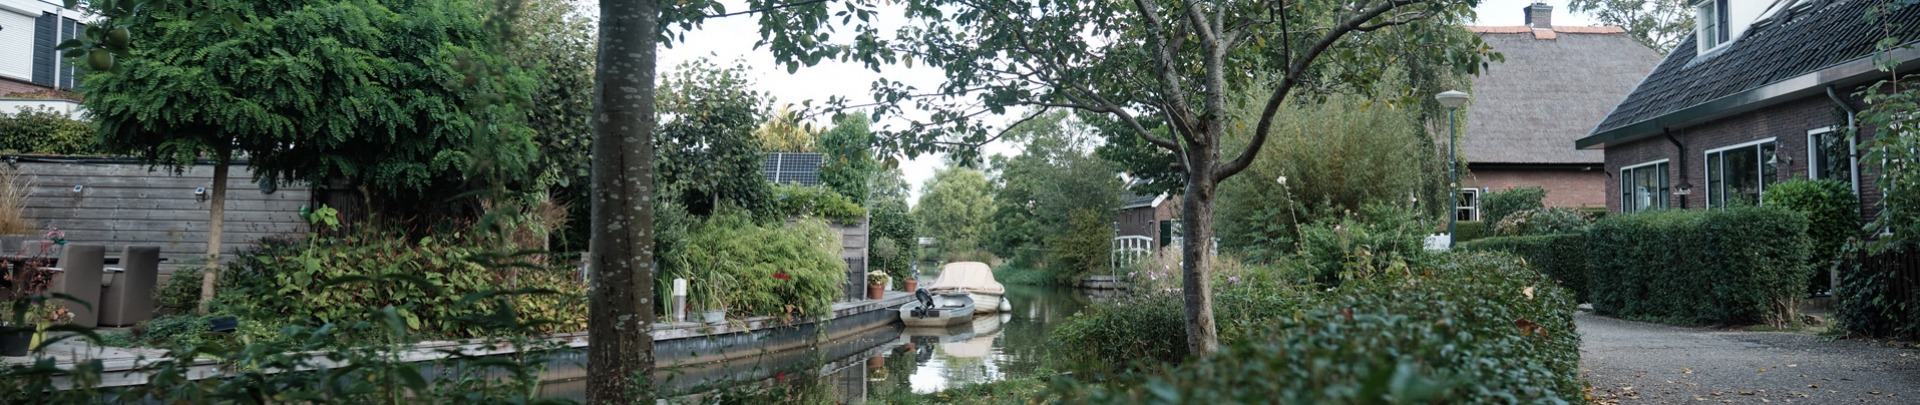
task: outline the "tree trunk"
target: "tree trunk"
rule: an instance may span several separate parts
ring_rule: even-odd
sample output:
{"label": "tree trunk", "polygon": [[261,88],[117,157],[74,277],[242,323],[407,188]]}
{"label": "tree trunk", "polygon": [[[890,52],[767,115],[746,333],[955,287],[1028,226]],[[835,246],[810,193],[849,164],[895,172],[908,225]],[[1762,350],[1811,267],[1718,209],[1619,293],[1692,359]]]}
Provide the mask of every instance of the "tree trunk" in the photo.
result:
{"label": "tree trunk", "polygon": [[1212,267],[1210,251],[1214,232],[1214,221],[1212,215],[1215,189],[1217,185],[1212,178],[1213,159],[1202,157],[1209,154],[1196,151],[1188,168],[1181,210],[1184,222],[1182,251],[1183,291],[1187,335],[1190,355],[1199,356],[1213,353],[1218,350],[1218,335],[1212,308],[1212,301],[1209,275]]}
{"label": "tree trunk", "polygon": [[656,49],[660,11],[655,0],[601,0],[600,4],[599,47],[595,77],[596,97],[592,154],[591,250],[587,400],[590,404],[651,403],[646,387],[634,387],[635,381],[649,381],[654,360],[651,327],[656,318],[653,306],[652,178]]}
{"label": "tree trunk", "polygon": [[209,211],[210,224],[206,252],[207,262],[202,274],[200,296],[196,310],[201,315],[209,312],[211,302],[214,298],[219,266],[224,226],[224,212],[231,154],[231,150],[221,150],[216,152],[212,183],[210,193],[211,205]]}

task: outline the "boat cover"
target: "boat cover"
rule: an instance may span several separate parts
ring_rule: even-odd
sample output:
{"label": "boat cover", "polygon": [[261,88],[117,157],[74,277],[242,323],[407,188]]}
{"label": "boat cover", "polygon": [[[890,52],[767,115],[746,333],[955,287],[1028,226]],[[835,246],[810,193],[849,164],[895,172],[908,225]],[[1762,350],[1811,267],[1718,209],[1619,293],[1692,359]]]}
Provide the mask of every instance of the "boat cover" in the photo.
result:
{"label": "boat cover", "polygon": [[1002,284],[996,281],[988,265],[980,262],[953,262],[944,266],[938,278],[928,289],[932,291],[955,290],[971,293],[975,293],[995,295],[1004,295],[1005,290]]}

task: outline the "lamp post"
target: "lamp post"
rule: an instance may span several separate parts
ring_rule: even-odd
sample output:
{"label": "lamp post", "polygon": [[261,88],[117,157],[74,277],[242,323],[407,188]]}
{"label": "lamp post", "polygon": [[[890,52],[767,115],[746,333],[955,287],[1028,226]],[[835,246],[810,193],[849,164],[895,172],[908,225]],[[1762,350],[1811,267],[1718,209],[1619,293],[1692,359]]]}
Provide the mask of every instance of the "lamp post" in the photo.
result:
{"label": "lamp post", "polygon": [[1457,145],[1458,139],[1456,115],[1457,109],[1469,99],[1469,93],[1454,90],[1450,90],[1435,95],[1436,100],[1449,110],[1449,130],[1450,134],[1449,151],[1449,181],[1448,185],[1449,209],[1447,213],[1449,220],[1447,230],[1449,248],[1456,236],[1456,231],[1458,200],[1458,178]]}

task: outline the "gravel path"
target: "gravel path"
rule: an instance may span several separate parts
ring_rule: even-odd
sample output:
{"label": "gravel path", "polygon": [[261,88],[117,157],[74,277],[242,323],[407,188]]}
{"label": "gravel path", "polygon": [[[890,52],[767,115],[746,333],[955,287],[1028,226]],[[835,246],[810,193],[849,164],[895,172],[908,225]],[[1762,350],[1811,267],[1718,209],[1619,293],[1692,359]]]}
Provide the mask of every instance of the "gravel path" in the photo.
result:
{"label": "gravel path", "polygon": [[1582,339],[1582,374],[1593,386],[1592,396],[1600,403],[1857,403],[1920,404],[1920,351],[1887,343],[1846,340],[1832,341],[1810,334],[1782,332],[1752,332],[1689,328],[1635,322],[1582,313],[1575,317]]}

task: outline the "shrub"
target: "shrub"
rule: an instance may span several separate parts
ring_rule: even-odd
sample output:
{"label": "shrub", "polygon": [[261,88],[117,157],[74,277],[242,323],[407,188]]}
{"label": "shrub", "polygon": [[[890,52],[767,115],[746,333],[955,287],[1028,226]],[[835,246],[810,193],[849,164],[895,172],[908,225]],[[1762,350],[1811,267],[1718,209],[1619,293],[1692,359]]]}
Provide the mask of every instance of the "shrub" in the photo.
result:
{"label": "shrub", "polygon": [[865,217],[866,211],[847,197],[825,187],[812,187],[793,185],[780,185],[773,188],[772,203],[778,217],[814,217],[826,219],[839,224],[857,224]]}
{"label": "shrub", "polygon": [[1110,272],[1110,257],[1115,232],[1110,211],[1074,209],[1068,215],[1068,229],[1046,236],[1045,267],[1058,284],[1071,285],[1079,283],[1081,279],[1090,274],[1104,274]]}
{"label": "shrub", "polygon": [[[1491,235],[1488,225],[1484,222],[1478,221],[1458,221],[1455,225],[1455,230],[1458,234],[1453,241],[1456,244],[1470,241],[1486,237]],[[1440,231],[1444,231],[1443,227]]]}
{"label": "shrub", "polygon": [[1357,216],[1350,212],[1338,219],[1325,219],[1302,229],[1302,261],[1318,271],[1314,281],[1324,285],[1332,285],[1344,280],[1369,277],[1374,274],[1386,271],[1404,271],[1409,261],[1424,253],[1423,244],[1427,228],[1419,223],[1412,212],[1390,205],[1375,204],[1366,206]]}
{"label": "shrub", "polygon": [[786,316],[790,317],[823,315],[830,311],[832,302],[840,295],[847,278],[845,263],[838,257],[841,250],[840,235],[820,219],[797,219],[778,224],[756,225],[742,213],[723,210],[695,228],[689,237],[685,251],[687,265],[685,274],[662,277],[687,277],[711,294],[717,292],[721,303],[733,314]]}
{"label": "shrub", "polygon": [[1447,264],[1404,276],[1387,276],[1344,285],[1335,291],[1315,294],[1298,309],[1273,318],[1250,338],[1226,344],[1223,352],[1154,374],[1121,389],[1100,389],[1065,379],[1052,385],[1046,402],[1089,403],[1541,403],[1580,401],[1585,385],[1579,378],[1579,336],[1574,328],[1572,295],[1508,256],[1482,254],[1448,254]]}
{"label": "shrub", "polygon": [[[1067,365],[1083,371],[1105,372],[1161,363],[1179,362],[1188,355],[1178,259],[1145,261],[1128,274],[1130,293],[1110,303],[1098,303],[1069,319],[1049,335],[1055,346],[1051,348]],[[1310,289],[1304,287],[1293,278],[1311,272],[1294,264],[1278,266],[1249,266],[1231,257],[1217,257],[1212,277],[1216,326],[1222,344],[1257,338],[1274,319],[1295,314],[1308,299]],[[1177,249],[1164,249],[1160,257],[1165,257]]]}
{"label": "shrub", "polygon": [[1524,210],[1544,208],[1543,201],[1547,191],[1538,187],[1520,187],[1498,192],[1489,193],[1482,198],[1482,205],[1483,221],[1490,224],[1497,224],[1509,214]]}
{"label": "shrub", "polygon": [[1759,322],[1781,327],[1791,322],[1810,269],[1806,261],[1808,248],[1807,221],[1801,214],[1774,207],[1740,207],[1714,210],[1680,210],[1608,217],[1594,224],[1588,236],[1592,304],[1597,312],[1643,319],[1684,324],[1726,324]]}
{"label": "shrub", "polygon": [[1764,205],[1788,209],[1805,215],[1809,222],[1807,232],[1811,242],[1811,262],[1815,270],[1807,281],[1807,293],[1817,293],[1829,290],[1831,280],[1826,269],[1836,261],[1842,258],[1841,249],[1847,239],[1860,232],[1861,227],[1858,201],[1847,183],[1833,180],[1791,180],[1769,186],[1763,196]]}
{"label": "shrub", "polygon": [[[266,240],[239,254],[222,271],[219,305],[246,320],[285,321],[300,325],[340,324],[364,317],[367,311],[391,306],[411,334],[432,338],[461,338],[485,336],[497,331],[475,318],[511,307],[516,314],[552,316],[527,321],[543,332],[576,331],[584,326],[586,289],[570,266],[544,266],[520,261],[494,241],[457,233],[414,239],[369,227],[359,227],[336,236],[313,236],[305,241]],[[546,298],[522,295],[487,297],[489,293],[533,288],[554,291]]]}
{"label": "shrub", "polygon": [[1837,326],[1851,335],[1877,338],[1920,339],[1920,300],[1920,292],[1901,287],[1898,279],[1914,260],[1915,251],[1891,250],[1870,255],[1855,249],[1847,254],[1848,259],[1840,268],[1840,285],[1836,292],[1837,303],[1834,315]]}
{"label": "shrub", "polygon": [[1501,236],[1521,236],[1584,232],[1591,222],[1584,212],[1574,208],[1552,207],[1547,208],[1523,210],[1511,213],[1494,225],[1494,234]]}
{"label": "shrub", "polygon": [[1508,252],[1523,258],[1530,267],[1550,277],[1573,293],[1576,302],[1589,302],[1589,276],[1587,246],[1584,234],[1576,233],[1561,234],[1486,238],[1460,244],[1459,249],[1467,251],[1491,251]]}
{"label": "shrub", "polygon": [[0,153],[17,153],[71,155],[95,154],[99,152],[99,146],[91,122],[72,119],[69,115],[49,108],[31,108],[21,107],[15,112],[0,111]]}

